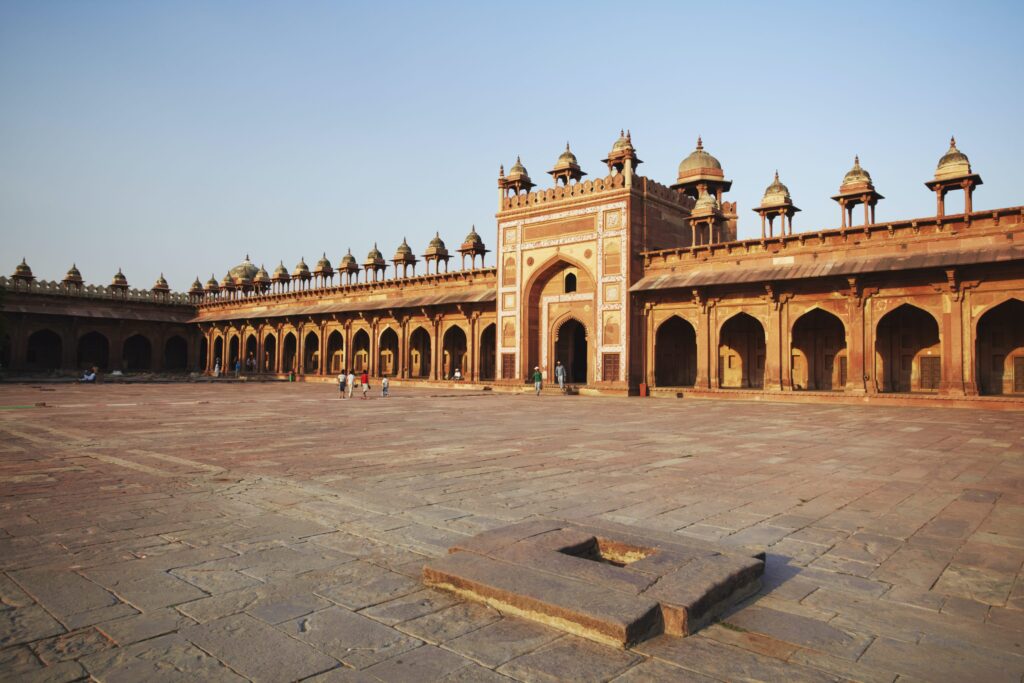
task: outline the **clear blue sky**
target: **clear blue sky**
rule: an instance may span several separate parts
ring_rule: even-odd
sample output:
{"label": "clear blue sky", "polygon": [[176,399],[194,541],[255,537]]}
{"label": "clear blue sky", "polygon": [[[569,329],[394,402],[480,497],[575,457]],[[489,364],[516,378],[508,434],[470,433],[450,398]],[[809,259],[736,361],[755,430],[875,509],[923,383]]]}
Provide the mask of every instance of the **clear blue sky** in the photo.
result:
{"label": "clear blue sky", "polygon": [[375,240],[388,258],[405,235],[419,254],[437,229],[451,248],[458,245],[474,222],[490,247],[495,242],[496,174],[519,153],[534,179],[546,183],[548,170],[569,139],[584,169],[594,175],[622,126],[630,128],[646,175],[668,184],[699,133],[735,183],[728,198],[739,202],[741,238],[760,233],[755,207],[777,167],[802,210],[794,223],[797,231],[836,226],[839,208],[830,200],[856,152],[886,198],[878,208],[878,221],[934,214],[934,198],[924,186],[953,133],[986,184],[976,193],[976,209],[1024,204],[1021,165],[1024,161],[1024,2],[749,3],[387,3],[210,1],[140,2],[6,0],[0,10],[0,269],[8,275],[23,255],[40,278],[59,279],[74,260],[88,281],[106,283],[120,265],[133,286],[149,287],[162,270],[174,289],[186,289],[196,275],[220,277],[247,253],[270,269],[282,258],[290,270],[301,255],[312,266],[324,250],[335,265],[349,246],[361,261]]}

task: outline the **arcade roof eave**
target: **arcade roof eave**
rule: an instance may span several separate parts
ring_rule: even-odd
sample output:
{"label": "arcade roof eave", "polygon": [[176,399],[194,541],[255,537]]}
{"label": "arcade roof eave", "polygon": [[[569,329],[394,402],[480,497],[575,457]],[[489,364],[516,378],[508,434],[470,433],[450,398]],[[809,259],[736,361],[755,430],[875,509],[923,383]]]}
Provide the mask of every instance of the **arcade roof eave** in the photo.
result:
{"label": "arcade roof eave", "polygon": [[764,267],[736,267],[718,270],[693,270],[677,273],[654,274],[643,277],[630,288],[631,292],[653,291],[704,286],[740,284],[853,275],[878,272],[888,272],[1024,260],[1024,247],[1009,246],[986,249],[968,250],[949,250],[920,254],[835,260],[826,262],[816,261]]}
{"label": "arcade roof eave", "polygon": [[245,308],[211,309],[203,310],[189,322],[200,323],[230,321],[260,318],[279,318],[365,311],[376,311],[394,309],[412,309],[443,305],[488,303],[496,301],[496,290],[492,288],[484,289],[477,289],[424,296],[409,296],[389,298],[349,300],[343,301],[334,300],[275,304],[269,301],[267,305],[260,305],[258,301],[247,302],[243,299],[237,302]]}

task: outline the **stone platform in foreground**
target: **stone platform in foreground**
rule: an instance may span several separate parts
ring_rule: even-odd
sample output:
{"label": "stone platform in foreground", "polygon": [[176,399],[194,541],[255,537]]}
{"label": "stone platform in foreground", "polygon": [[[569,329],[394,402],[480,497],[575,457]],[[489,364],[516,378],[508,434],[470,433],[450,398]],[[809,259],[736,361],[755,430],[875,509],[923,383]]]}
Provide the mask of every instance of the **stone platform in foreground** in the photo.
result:
{"label": "stone platform in foreground", "polygon": [[[659,401],[399,390],[392,399],[340,401],[329,384],[0,386],[0,679],[61,681],[91,676],[97,680],[533,681],[756,680],[814,681],[975,680],[1020,682],[1024,669],[1024,420],[1019,414],[927,408],[797,405],[711,401]],[[628,524],[688,541],[696,538],[729,548],[766,547],[763,589],[688,638],[660,635],[623,651],[422,586],[422,569],[480,533],[537,518],[568,520],[580,525]]]}
{"label": "stone platform in foreground", "polygon": [[487,531],[449,548],[450,556],[429,562],[423,571],[424,583],[494,607],[503,612],[538,621],[558,629],[604,643],[628,647],[658,634],[689,635],[734,604],[757,591],[764,568],[764,552],[742,553],[709,542],[647,531],[639,527],[603,522],[594,525],[539,518]]}

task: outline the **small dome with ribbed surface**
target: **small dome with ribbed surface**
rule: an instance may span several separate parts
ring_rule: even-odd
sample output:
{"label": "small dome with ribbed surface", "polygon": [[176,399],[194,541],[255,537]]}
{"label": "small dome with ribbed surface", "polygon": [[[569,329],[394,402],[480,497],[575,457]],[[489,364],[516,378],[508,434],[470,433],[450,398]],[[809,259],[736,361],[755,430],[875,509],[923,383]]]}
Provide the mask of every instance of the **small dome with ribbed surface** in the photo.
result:
{"label": "small dome with ribbed surface", "polygon": [[955,138],[951,138],[949,148],[945,154],[939,160],[935,174],[936,180],[940,180],[971,175],[972,171],[968,157],[957,148]]}
{"label": "small dome with ribbed surface", "polygon": [[126,277],[123,273],[120,267],[118,271],[114,276],[112,280],[112,285],[118,287],[127,287],[128,283]]}
{"label": "small dome with ribbed surface", "polygon": [[73,283],[81,283],[83,280],[82,276],[79,270],[73,262],[72,267],[68,270],[63,280],[64,282]]}
{"label": "small dome with ribbed surface", "polygon": [[304,260],[304,257],[301,257],[299,262],[296,266],[292,274],[293,277],[300,278],[308,279],[310,276],[310,272],[308,267]]}
{"label": "small dome with ribbed surface", "polygon": [[35,279],[31,270],[24,257],[22,262],[16,266],[13,276],[14,278],[25,279]]}
{"label": "small dome with ribbed surface", "polygon": [[856,155],[854,165],[846,174],[843,179],[842,186],[861,183],[871,184],[872,180],[870,174],[860,166],[859,159],[859,155]]}
{"label": "small dome with ribbed surface", "polygon": [[721,164],[718,160],[704,149],[701,137],[698,137],[697,144],[695,150],[680,163],[678,169],[678,174],[680,179],[690,175],[696,175],[702,172],[709,175],[713,175],[724,176]]}
{"label": "small dome with ribbed surface", "polygon": [[765,190],[761,204],[763,206],[772,206],[792,203],[791,197],[787,186],[780,182],[778,171],[775,171],[774,180]]}
{"label": "small dome with ribbed surface", "polygon": [[169,286],[162,272],[152,287],[153,291],[169,291]]}

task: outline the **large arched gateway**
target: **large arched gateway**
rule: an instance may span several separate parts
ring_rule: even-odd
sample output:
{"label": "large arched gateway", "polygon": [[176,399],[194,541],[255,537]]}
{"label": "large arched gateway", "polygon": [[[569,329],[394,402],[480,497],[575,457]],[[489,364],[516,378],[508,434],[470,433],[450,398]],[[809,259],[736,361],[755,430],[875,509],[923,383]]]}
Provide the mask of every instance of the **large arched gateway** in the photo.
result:
{"label": "large arched gateway", "polygon": [[580,321],[573,318],[563,321],[557,329],[554,346],[554,358],[551,362],[549,370],[550,376],[553,380],[555,363],[559,361],[566,367],[566,382],[573,384],[588,384],[589,353],[588,336],[586,328]]}

